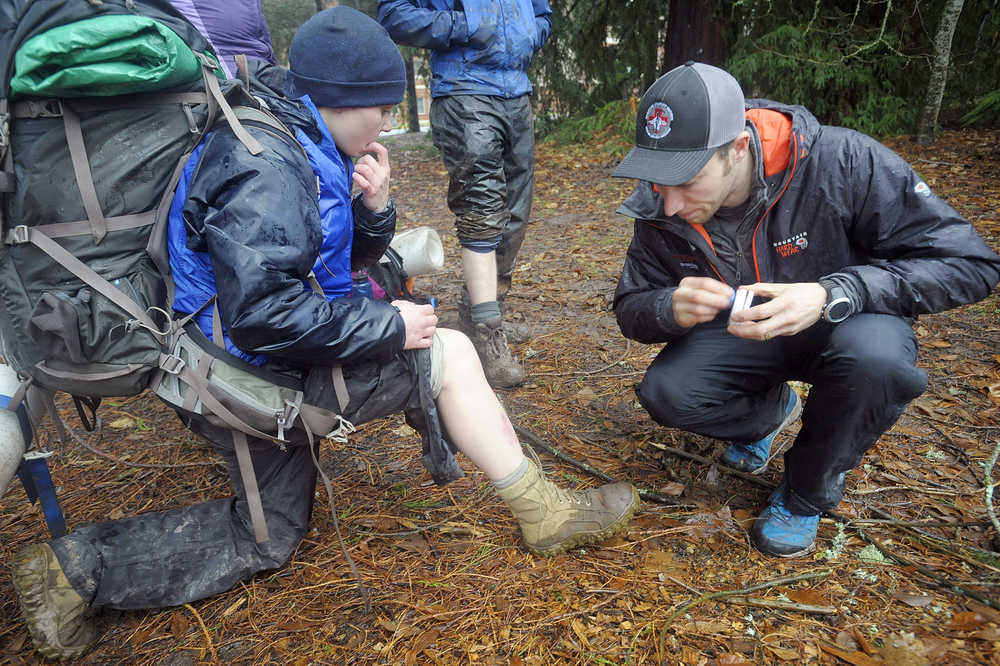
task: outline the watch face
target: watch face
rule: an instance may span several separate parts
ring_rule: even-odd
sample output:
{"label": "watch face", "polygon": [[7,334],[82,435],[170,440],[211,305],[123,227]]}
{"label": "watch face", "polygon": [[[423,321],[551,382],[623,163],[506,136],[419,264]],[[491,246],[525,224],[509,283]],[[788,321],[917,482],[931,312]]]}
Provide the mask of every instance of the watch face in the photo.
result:
{"label": "watch face", "polygon": [[824,317],[828,322],[836,323],[844,320],[850,315],[852,307],[849,299],[845,298],[838,298],[827,305],[824,312]]}

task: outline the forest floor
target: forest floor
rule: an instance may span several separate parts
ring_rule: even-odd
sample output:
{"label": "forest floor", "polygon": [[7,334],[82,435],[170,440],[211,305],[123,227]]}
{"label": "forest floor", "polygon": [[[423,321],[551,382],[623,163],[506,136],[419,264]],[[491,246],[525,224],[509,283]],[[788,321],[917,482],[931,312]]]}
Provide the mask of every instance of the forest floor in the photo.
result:
{"label": "forest floor", "polygon": [[[468,476],[442,489],[433,485],[420,462],[420,438],[397,417],[362,426],[347,444],[324,443],[320,460],[333,478],[340,526],[372,601],[368,614],[336,537],[327,496],[319,487],[310,532],[288,564],[219,595],[177,608],[137,612],[103,611],[96,618],[103,636],[82,664],[199,664],[682,664],[693,666],[756,664],[1000,664],[1000,541],[988,515],[984,487],[1000,470],[985,464],[1000,442],[1000,293],[985,301],[919,320],[920,366],[928,372],[929,386],[849,477],[838,517],[821,520],[816,555],[784,561],[763,556],[750,547],[747,529],[783,470],[780,459],[762,477],[735,476],[714,463],[722,443],[657,426],[637,403],[633,388],[659,347],[629,343],[618,332],[610,306],[632,223],[614,212],[632,183],[610,178],[619,145],[597,141],[571,149],[539,144],[533,217],[509,302],[514,317],[529,324],[534,337],[515,349],[526,365],[527,384],[500,394],[515,423],[541,445],[535,447],[551,479],[579,489],[601,483],[580,467],[556,459],[545,449],[551,445],[584,464],[658,494],[661,501],[646,501],[625,534],[607,543],[543,560],[520,548],[518,528],[482,475],[461,459]],[[104,435],[92,451],[70,442],[50,460],[69,525],[161,509],[229,495],[227,473],[160,402],[143,395],[103,404]],[[1000,131],[945,132],[931,148],[919,148],[903,137],[887,141],[1000,250]],[[447,178],[436,152],[423,136],[404,135],[388,139],[401,229],[427,224],[440,231],[447,255],[446,271],[417,279],[417,292],[438,298],[442,324],[453,323],[460,284],[451,216],[445,205]],[[15,481],[0,502],[0,664],[38,664],[11,585],[9,564],[14,551],[48,536],[42,516]],[[198,468],[138,468],[127,463],[206,463]]]}

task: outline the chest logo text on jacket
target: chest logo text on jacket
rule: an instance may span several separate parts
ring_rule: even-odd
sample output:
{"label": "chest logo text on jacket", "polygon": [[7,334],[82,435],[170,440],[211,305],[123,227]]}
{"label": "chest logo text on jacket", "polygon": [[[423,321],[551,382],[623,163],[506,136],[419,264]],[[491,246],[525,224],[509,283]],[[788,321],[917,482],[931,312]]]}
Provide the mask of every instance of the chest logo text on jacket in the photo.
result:
{"label": "chest logo text on jacket", "polygon": [[778,254],[782,257],[787,257],[804,251],[808,246],[807,232],[802,232],[790,237],[773,243],[773,247]]}

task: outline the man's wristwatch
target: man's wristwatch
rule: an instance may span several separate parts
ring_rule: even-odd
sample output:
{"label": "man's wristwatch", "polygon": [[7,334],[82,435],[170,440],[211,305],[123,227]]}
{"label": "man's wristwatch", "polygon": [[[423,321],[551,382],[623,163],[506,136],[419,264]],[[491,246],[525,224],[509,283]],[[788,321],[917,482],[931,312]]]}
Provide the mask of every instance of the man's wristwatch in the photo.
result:
{"label": "man's wristwatch", "polygon": [[832,286],[827,289],[827,301],[821,312],[822,319],[830,323],[838,323],[843,321],[853,314],[853,305],[845,290],[839,286]]}

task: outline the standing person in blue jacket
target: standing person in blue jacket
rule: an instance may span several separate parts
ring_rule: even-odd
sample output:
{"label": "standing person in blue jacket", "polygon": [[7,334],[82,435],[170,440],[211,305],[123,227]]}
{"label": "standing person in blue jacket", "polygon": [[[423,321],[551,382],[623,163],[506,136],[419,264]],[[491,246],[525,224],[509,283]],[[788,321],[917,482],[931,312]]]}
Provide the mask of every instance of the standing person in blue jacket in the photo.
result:
{"label": "standing person in blue jacket", "polygon": [[380,0],[377,17],[398,43],[431,49],[431,99],[430,120],[435,144],[439,148],[450,177],[448,204],[456,219],[456,231],[462,250],[464,285],[459,310],[460,327],[471,336],[491,386],[502,388],[520,385],[524,378],[523,368],[511,353],[502,310],[531,209],[534,168],[534,134],[530,95],[533,89],[526,72],[534,53],[541,48],[550,33],[550,8],[547,0]]}
{"label": "standing person in blue jacket", "polygon": [[[366,15],[345,6],[321,11],[300,27],[291,45],[286,98],[258,93],[301,144],[278,131],[248,122],[246,128],[265,148],[258,156],[250,153],[228,128],[212,131],[186,166],[171,209],[168,241],[178,312],[194,313],[216,295],[226,349],[266,372],[304,379],[306,402],[335,410],[355,425],[398,412],[422,414],[425,440],[432,418],[454,447],[465,454],[490,480],[519,523],[526,548],[546,557],[611,536],[624,528],[640,502],[634,487],[624,482],[573,492],[556,487],[525,457],[509,419],[487,383],[473,346],[462,332],[438,329],[433,307],[401,300],[391,303],[351,295],[350,269],[379,260],[394,233],[396,213],[389,195],[390,173],[387,150],[375,140],[390,126],[391,108],[401,100],[406,81],[401,55],[383,28]],[[257,541],[239,468],[232,433],[188,412],[182,414],[190,428],[210,441],[228,467],[236,496],[77,528],[64,537],[25,547],[12,562],[12,577],[35,648],[47,658],[75,659],[88,651],[96,639],[92,608],[139,609],[175,606],[220,593],[259,572],[280,567],[290,559],[309,526],[317,473],[308,442],[282,448],[270,441],[250,438],[249,449],[268,530],[268,540]],[[436,482],[447,482],[462,474],[448,446],[424,454],[424,461]],[[330,367],[341,366],[349,400],[342,411],[337,405]],[[219,343],[210,318],[196,320],[206,338],[205,349]],[[309,287],[311,272],[321,285],[320,294]],[[352,181],[359,193],[350,199]]]}
{"label": "standing person in blue jacket", "polygon": [[[727,441],[722,463],[739,470],[761,473],[775,454],[774,437],[802,414],[801,428],[785,458],[785,478],[753,525],[752,540],[760,552],[790,558],[812,550],[821,511],[835,509],[844,492],[845,476],[926,386],[926,374],[916,366],[917,344],[911,324],[915,317],[983,299],[1000,280],[1000,257],[899,156],[871,138],[846,128],[823,126],[804,108],[763,100],[746,100],[737,81],[723,69],[690,62],[663,75],[643,95],[637,113],[635,146],[613,174],[640,180],[619,211],[636,221],[613,303],[620,329],[628,337],[644,343],[667,343],[647,370],[637,395],[657,423]],[[732,308],[741,285],[755,296],[750,309]],[[805,408],[787,380],[811,383]]]}

